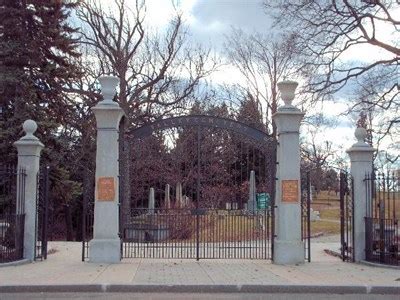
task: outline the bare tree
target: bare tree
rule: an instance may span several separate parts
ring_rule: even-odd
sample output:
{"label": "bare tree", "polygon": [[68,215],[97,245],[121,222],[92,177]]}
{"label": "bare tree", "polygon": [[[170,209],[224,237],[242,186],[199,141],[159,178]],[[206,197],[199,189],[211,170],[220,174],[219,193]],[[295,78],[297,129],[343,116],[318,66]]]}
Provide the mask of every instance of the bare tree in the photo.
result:
{"label": "bare tree", "polygon": [[[277,2],[271,1],[264,1],[266,12],[274,17],[276,26],[284,25],[287,30],[296,33],[296,42],[304,60],[307,64],[315,68],[316,74],[308,86],[311,91],[321,93],[329,96],[347,86],[360,86],[369,96],[358,98],[352,109],[364,109],[385,112],[384,120],[387,126],[381,130],[383,136],[391,134],[398,130],[399,119],[398,114],[400,86],[398,80],[400,56],[399,37],[399,29],[400,21],[398,12],[400,8],[400,2],[392,0],[370,0],[366,1],[328,0],[321,1],[317,0],[302,1],[290,0]],[[381,53],[367,62],[353,60],[349,62],[346,57],[350,51],[356,51],[362,46],[372,52]],[[375,76],[376,74],[386,72],[388,76]]]}
{"label": "bare tree", "polygon": [[271,117],[277,111],[278,101],[278,92],[277,83],[282,80],[288,78],[295,79],[300,77],[301,66],[295,58],[296,54],[293,39],[293,35],[283,35],[279,37],[272,35],[263,35],[259,33],[251,34],[247,34],[241,30],[237,29],[233,29],[231,34],[227,38],[226,48],[229,61],[239,70],[242,75],[244,80],[244,84],[239,86],[238,92],[240,97],[244,99],[251,97],[264,109],[264,115],[266,119],[266,124],[268,128],[275,137],[276,129]]}
{"label": "bare tree", "polygon": [[[164,34],[153,34],[145,25],[146,8],[145,1],[138,0],[129,2],[124,0],[113,0],[109,7],[102,5],[97,0],[83,1],[76,14],[82,23],[81,32],[82,48],[86,62],[85,68],[86,74],[90,74],[89,82],[104,74],[112,74],[118,77],[120,81],[119,86],[118,101],[126,113],[125,126],[128,130],[149,121],[168,115],[175,115],[187,110],[190,104],[196,96],[202,82],[217,66],[217,62],[211,58],[210,51],[198,47],[194,47],[188,43],[187,34],[183,24],[181,15],[177,13],[166,30]],[[130,172],[129,141],[125,140],[121,160],[123,166],[121,171],[123,191],[123,199],[130,199]],[[125,210],[129,210],[130,202],[124,201],[123,206]],[[90,84],[88,86],[94,89],[99,88]]]}
{"label": "bare tree", "polygon": [[307,123],[304,127],[307,128],[307,139],[302,139],[300,148],[301,150],[301,157],[305,171],[311,171],[311,179],[313,184],[316,188],[318,192],[322,186],[322,182],[321,179],[325,170],[329,169],[332,162],[336,157],[331,140],[326,139],[322,141],[320,135],[324,133],[327,128],[331,128],[335,126],[335,122],[327,118],[321,113],[308,118]]}
{"label": "bare tree", "polygon": [[129,3],[123,0],[113,0],[114,5],[108,10],[96,1],[83,1],[77,14],[83,24],[82,29],[82,44],[89,46],[88,59],[92,61],[91,68],[97,68],[97,73],[108,74],[114,74],[120,79],[118,100],[127,115],[129,124],[137,125],[143,122],[178,110],[187,108],[186,103],[195,94],[200,82],[216,68],[217,64],[210,60],[210,51],[188,45],[186,37],[187,33],[184,28],[181,15],[177,14],[164,35],[156,35],[147,30],[144,24],[145,12],[145,1],[136,0],[132,9]]}

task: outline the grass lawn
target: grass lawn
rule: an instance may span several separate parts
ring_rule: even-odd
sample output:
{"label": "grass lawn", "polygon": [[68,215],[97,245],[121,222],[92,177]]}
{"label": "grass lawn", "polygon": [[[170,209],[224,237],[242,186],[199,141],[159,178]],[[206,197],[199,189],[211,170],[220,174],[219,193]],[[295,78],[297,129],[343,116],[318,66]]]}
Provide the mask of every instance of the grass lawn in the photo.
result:
{"label": "grass lawn", "polygon": [[314,211],[319,211],[321,220],[313,221],[311,223],[311,233],[314,235],[318,233],[322,233],[325,235],[334,235],[340,233],[340,207],[339,194],[336,195],[334,191],[329,192],[327,191],[321,191],[313,200],[311,206]]}
{"label": "grass lawn", "polygon": [[325,235],[335,235],[340,233],[340,224],[339,222],[335,222],[319,220],[311,222],[311,234],[314,235],[319,233],[323,233]]}

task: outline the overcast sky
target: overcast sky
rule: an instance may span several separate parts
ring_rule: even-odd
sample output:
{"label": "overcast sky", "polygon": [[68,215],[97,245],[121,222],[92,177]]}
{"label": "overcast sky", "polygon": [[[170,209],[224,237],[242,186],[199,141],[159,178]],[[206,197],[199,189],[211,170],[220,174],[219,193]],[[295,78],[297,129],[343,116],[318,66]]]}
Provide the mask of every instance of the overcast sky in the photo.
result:
{"label": "overcast sky", "polygon": [[[233,27],[239,28],[244,31],[249,33],[260,32],[266,34],[271,31],[271,21],[265,13],[261,0],[182,0],[177,2],[179,9],[183,12],[184,18],[191,34],[193,41],[206,46],[210,46],[222,55],[224,55],[224,48],[225,36],[228,35]],[[162,28],[168,24],[168,20],[173,16],[174,10],[170,0],[147,0],[147,6],[148,10],[147,21],[150,26]],[[321,140],[332,140],[349,147],[354,141],[352,123],[354,121],[347,117],[339,117],[338,128],[328,129],[320,136]],[[314,111],[319,111],[324,110],[329,112],[327,115],[335,118],[347,108],[346,103],[326,103],[317,108],[316,106]],[[213,80],[219,82],[224,81],[230,83],[240,80],[240,74],[230,69],[228,73],[226,68],[213,76]],[[359,52],[356,59],[360,58]]]}
{"label": "overcast sky", "polygon": [[[271,21],[265,13],[261,0],[146,0],[146,24],[156,30],[161,30],[165,29],[171,19],[176,13],[173,2],[178,11],[182,12],[185,22],[188,27],[193,42],[212,47],[216,51],[223,56],[224,54],[224,48],[225,36],[228,35],[233,27],[239,28],[244,31],[250,33],[258,32],[268,34],[271,29]],[[345,149],[355,142],[353,134],[354,130],[354,120],[349,117],[337,117],[346,109],[345,90],[341,95],[337,95],[336,103],[325,103],[318,107],[314,107],[315,111],[324,111],[330,117],[335,117],[338,121],[338,127],[334,129],[329,129],[322,133],[319,139],[333,141]],[[375,48],[371,50],[370,46],[365,46],[349,51],[344,58],[348,61],[370,61],[379,57],[382,53]],[[226,68],[213,76],[213,82],[219,82],[224,81],[232,83],[240,79],[240,74],[228,68]],[[378,28],[380,36],[391,37],[391,33],[384,28]],[[108,0],[99,0],[106,4]],[[129,0],[125,1],[129,4]]]}

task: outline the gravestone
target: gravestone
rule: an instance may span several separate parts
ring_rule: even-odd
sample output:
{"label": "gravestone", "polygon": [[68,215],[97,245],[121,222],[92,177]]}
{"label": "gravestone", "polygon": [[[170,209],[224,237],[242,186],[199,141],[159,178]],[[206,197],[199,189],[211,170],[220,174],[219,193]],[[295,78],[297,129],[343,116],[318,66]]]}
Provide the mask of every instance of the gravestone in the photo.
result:
{"label": "gravestone", "polygon": [[154,188],[150,188],[149,194],[148,205],[148,213],[150,214],[154,214],[155,208],[155,195]]}
{"label": "gravestone", "polygon": [[179,181],[176,186],[176,202],[175,202],[177,207],[179,208],[183,208],[184,207],[183,203],[182,186],[182,185]]}
{"label": "gravestone", "polygon": [[253,170],[252,169],[250,173],[249,186],[249,198],[247,206],[247,210],[250,212],[256,212],[257,208],[256,197],[256,192],[255,175],[255,171]]}
{"label": "gravestone", "polygon": [[320,220],[320,212],[318,211],[314,211],[313,208],[310,208],[310,221],[316,221]]}
{"label": "gravestone", "polygon": [[171,204],[170,203],[170,185],[168,184],[166,184],[165,189],[165,197],[164,201],[165,207],[166,209],[170,209]]}

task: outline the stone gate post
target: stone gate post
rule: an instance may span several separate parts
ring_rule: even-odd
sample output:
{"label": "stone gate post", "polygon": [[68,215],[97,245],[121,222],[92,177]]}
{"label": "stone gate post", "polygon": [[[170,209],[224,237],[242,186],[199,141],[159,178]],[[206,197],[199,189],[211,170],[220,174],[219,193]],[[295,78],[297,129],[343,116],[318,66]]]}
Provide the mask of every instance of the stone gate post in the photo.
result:
{"label": "stone gate post", "polygon": [[301,221],[300,180],[300,158],[299,135],[300,122],[305,114],[291,104],[295,95],[295,90],[298,84],[297,82],[289,81],[284,81],[277,84],[285,105],[279,107],[277,112],[273,116],[277,129],[278,144],[277,151],[277,174],[275,203],[276,207],[275,216],[275,233],[273,262],[276,264],[293,264],[304,263],[304,245],[301,234]]}
{"label": "stone gate post", "polygon": [[25,201],[24,206],[25,217],[24,224],[24,238],[23,257],[31,261],[35,260],[36,234],[36,226],[37,208],[36,204],[37,192],[37,177],[40,166],[40,154],[44,146],[34,134],[37,129],[37,125],[35,121],[31,120],[26,120],[23,124],[24,136],[14,143],[14,145],[17,149],[18,153],[18,171],[22,168],[26,171],[25,184],[24,197]]}
{"label": "stone gate post", "polygon": [[367,135],[367,131],[363,128],[357,128],[355,131],[355,135],[357,142],[346,152],[349,154],[351,163],[351,174],[353,181],[353,192],[354,214],[354,246],[353,244],[354,257],[355,263],[364,260],[366,256],[365,249],[365,228],[366,206],[366,185],[364,181],[366,174],[371,174],[372,172],[373,154],[375,149],[365,142]]}
{"label": "stone gate post", "polygon": [[118,78],[111,76],[104,76],[99,79],[104,100],[100,102],[92,109],[95,115],[97,123],[97,135],[95,196],[94,217],[94,229],[93,238],[89,244],[89,261],[97,263],[114,263],[120,261],[120,250],[121,244],[119,236],[119,165],[118,161],[119,155],[119,124],[124,114],[118,103],[112,100],[116,92],[116,87],[119,81]]}

